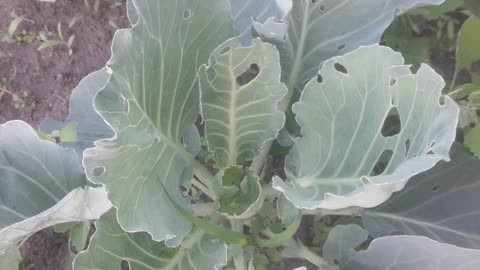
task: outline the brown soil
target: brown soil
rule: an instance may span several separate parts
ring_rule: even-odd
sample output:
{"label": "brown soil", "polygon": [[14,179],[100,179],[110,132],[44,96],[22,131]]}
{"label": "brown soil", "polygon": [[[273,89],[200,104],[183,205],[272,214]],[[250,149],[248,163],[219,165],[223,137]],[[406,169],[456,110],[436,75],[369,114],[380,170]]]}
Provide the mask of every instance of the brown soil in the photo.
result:
{"label": "brown soil", "polygon": [[65,270],[65,260],[69,254],[68,239],[66,235],[54,233],[52,229],[48,229],[35,234],[22,245],[21,251],[24,262],[25,269],[40,270]]}
{"label": "brown soil", "polygon": [[4,93],[0,105],[0,122],[16,119],[21,119],[35,126],[48,116],[58,119],[63,119],[68,111],[68,97],[81,78],[103,66],[110,57],[110,43],[115,30],[109,23],[109,19],[120,27],[124,27],[128,24],[123,7],[109,8],[104,0],[97,15],[91,14],[82,18],[70,30],[68,25],[72,18],[85,10],[84,1],[77,0],[73,1],[64,0],[53,3],[39,2],[35,0],[0,0],[0,31],[5,33],[13,19],[10,15],[12,11],[19,16],[25,16],[26,20],[22,22],[18,28],[17,34],[24,30],[37,33],[47,30],[53,34],[49,39],[58,39],[57,26],[60,22],[64,38],[75,35],[75,39],[73,43],[73,54],[69,55],[67,46],[59,46],[38,51],[41,42],[37,40],[30,42],[0,43],[0,78],[3,88],[20,96],[24,102],[24,108],[15,108],[10,95]]}
{"label": "brown soil", "polygon": [[[41,42],[37,40],[30,42],[18,42],[12,43],[0,42],[0,88],[3,95],[0,101],[0,123],[15,119],[21,119],[36,127],[42,120],[48,116],[62,121],[68,112],[68,100],[72,90],[84,76],[104,66],[110,56],[110,46],[115,28],[111,26],[109,20],[121,28],[129,26],[124,7],[111,8],[102,0],[97,16],[92,13],[79,20],[70,30],[68,26],[71,19],[85,10],[84,1],[59,0],[55,3],[39,2],[35,0],[0,0],[0,32],[5,33],[13,19],[10,15],[12,12],[27,19],[20,24],[16,32],[20,34],[24,29],[27,33],[34,32],[37,36],[40,31],[47,31],[54,34],[48,39],[58,39],[57,24],[61,22],[63,34],[66,40],[70,35],[76,35],[72,46],[73,52],[70,56],[66,46],[59,46],[38,51]],[[68,240],[65,235],[55,233],[51,230],[45,230],[36,234],[26,241],[21,249],[25,264],[30,270],[64,270],[65,260],[69,253]],[[23,108],[15,108],[13,99],[6,91],[14,93],[22,98]],[[90,0],[92,7],[94,1]]]}

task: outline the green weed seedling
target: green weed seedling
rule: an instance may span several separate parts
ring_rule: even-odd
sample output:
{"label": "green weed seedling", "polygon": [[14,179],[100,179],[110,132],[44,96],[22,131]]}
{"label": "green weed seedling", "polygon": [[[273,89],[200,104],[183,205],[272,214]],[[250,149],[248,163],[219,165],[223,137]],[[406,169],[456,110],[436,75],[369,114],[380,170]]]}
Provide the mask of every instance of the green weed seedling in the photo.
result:
{"label": "green weed seedling", "polygon": [[67,40],[66,38],[65,40],[62,30],[62,24],[58,21],[57,28],[57,33],[58,39],[50,39],[47,33],[49,33],[50,32],[41,31],[38,35],[41,42],[41,44],[38,48],[39,51],[42,50],[49,48],[52,49],[56,47],[66,47],[68,50],[70,56],[73,52],[72,46],[75,39],[75,35],[70,35]]}

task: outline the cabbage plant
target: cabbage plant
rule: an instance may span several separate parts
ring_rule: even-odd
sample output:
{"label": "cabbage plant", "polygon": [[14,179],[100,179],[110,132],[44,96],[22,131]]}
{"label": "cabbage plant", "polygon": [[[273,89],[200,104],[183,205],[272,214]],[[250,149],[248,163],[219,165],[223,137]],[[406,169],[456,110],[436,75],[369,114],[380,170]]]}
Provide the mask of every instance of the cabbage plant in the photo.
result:
{"label": "cabbage plant", "polygon": [[[460,145],[454,145],[459,109],[449,96],[441,96],[445,81],[426,63],[414,74],[399,53],[378,44],[382,33],[398,14],[421,5],[440,4],[442,0],[295,0],[291,3],[271,0],[132,0],[127,2],[127,12],[133,27],[116,31],[111,58],[104,68],[85,77],[71,95],[69,115],[64,123],[47,119],[40,125],[42,140],[29,125],[18,120],[0,125],[0,216],[0,252],[5,260],[14,247],[36,231],[55,225],[75,224],[94,221],[96,229],[85,251],[81,246],[72,266],[74,270],[149,269],[267,269],[270,260],[303,259],[302,269],[480,269],[480,232],[478,225],[479,162],[465,153]],[[296,235],[303,217],[315,215],[315,222],[326,216],[352,222],[325,229],[322,251],[309,249]],[[73,122],[77,133],[73,140],[62,139],[62,133]]]}

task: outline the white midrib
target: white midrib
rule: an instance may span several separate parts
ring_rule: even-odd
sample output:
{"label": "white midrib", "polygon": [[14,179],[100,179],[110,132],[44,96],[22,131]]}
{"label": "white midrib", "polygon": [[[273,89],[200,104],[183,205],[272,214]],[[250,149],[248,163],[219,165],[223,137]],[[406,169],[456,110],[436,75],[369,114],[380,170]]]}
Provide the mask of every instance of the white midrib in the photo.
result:
{"label": "white midrib", "polygon": [[453,234],[468,238],[472,238],[479,239],[479,237],[459,231],[445,227],[440,226],[436,224],[418,220],[406,217],[396,215],[380,212],[374,212],[370,214],[369,215],[367,211],[365,216],[379,217],[392,220],[396,220],[402,222],[414,224],[428,228],[436,229],[436,230],[448,232]]}
{"label": "white midrib", "polygon": [[237,124],[236,115],[237,91],[237,87],[235,79],[236,77],[234,71],[232,67],[233,59],[233,52],[229,56],[229,70],[231,81],[231,86],[229,108],[229,125],[228,136],[229,140],[228,145],[229,145],[228,150],[228,165],[235,165],[237,160],[237,149],[236,144],[237,146],[236,128]]}
{"label": "white midrib", "polygon": [[189,253],[198,242],[202,240],[204,233],[198,230],[198,231],[193,232],[188,239],[184,240],[181,245],[181,248],[164,268],[161,269],[165,270],[171,270],[176,268],[179,264]]}
{"label": "white midrib", "polygon": [[[287,93],[278,104],[277,111],[286,112],[294,93],[295,89],[295,85],[300,73],[302,69],[302,65],[304,49],[306,40],[308,34],[306,30],[308,26],[309,15],[310,1],[305,1],[306,5],[304,9],[304,19],[302,22],[302,29],[301,29],[299,45],[295,57],[292,70],[289,75],[287,84]],[[266,162],[270,150],[274,141],[275,140],[271,140],[266,142],[262,148],[262,151],[255,157],[250,166],[251,170],[260,171],[263,167]]]}
{"label": "white midrib", "polygon": [[305,4],[302,25],[299,44],[297,52],[295,56],[294,65],[293,63],[293,68],[289,77],[289,81],[287,86],[289,92],[293,92],[297,80],[299,75],[302,70],[303,55],[305,47],[306,38],[308,33],[307,29],[309,20],[310,1],[306,1]]}

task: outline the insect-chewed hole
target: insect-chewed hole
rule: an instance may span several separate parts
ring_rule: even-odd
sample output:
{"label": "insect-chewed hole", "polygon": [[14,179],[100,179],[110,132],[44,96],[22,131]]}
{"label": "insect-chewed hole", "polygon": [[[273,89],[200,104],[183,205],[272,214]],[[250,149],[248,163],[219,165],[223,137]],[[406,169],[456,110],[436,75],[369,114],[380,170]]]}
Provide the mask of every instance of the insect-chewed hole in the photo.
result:
{"label": "insect-chewed hole", "polygon": [[220,55],[223,55],[229,52],[231,49],[228,45],[227,47],[225,47],[220,51]]}
{"label": "insect-chewed hole", "polygon": [[340,50],[344,49],[346,46],[347,45],[343,44],[336,47],[338,48],[336,49]]}
{"label": "insect-chewed hole", "polygon": [[393,155],[393,151],[391,150],[385,150],[380,156],[377,161],[370,175],[372,176],[376,176],[382,174],[385,170],[390,162]]}
{"label": "insect-chewed hole", "polygon": [[394,136],[400,133],[401,131],[401,123],[398,111],[396,107],[392,107],[389,112],[383,124],[381,131],[383,136],[385,137],[389,137]]}
{"label": "insect-chewed hole", "polygon": [[437,185],[432,188],[432,192],[434,192],[434,193],[439,191],[439,186]]}
{"label": "insect-chewed hole", "polygon": [[93,176],[98,177],[99,177],[105,173],[105,167],[97,167],[93,169]]}
{"label": "insect-chewed hole", "polygon": [[124,113],[127,114],[129,113],[130,105],[128,100],[127,100],[124,105]]}
{"label": "insect-chewed hole", "polygon": [[323,78],[321,74],[318,74],[317,77],[317,81],[318,83],[322,83],[323,82]]}
{"label": "insect-chewed hole", "polygon": [[191,10],[187,9],[185,10],[184,10],[183,14],[183,18],[186,20],[190,19],[190,18],[192,14]]}
{"label": "insect-chewed hole", "polygon": [[347,71],[346,67],[339,63],[335,63],[334,68],[339,72],[346,74],[348,74],[348,69]]}
{"label": "insect-chewed hole", "polygon": [[390,86],[394,86],[397,82],[395,78],[394,80],[393,77],[390,81]]}
{"label": "insect-chewed hole", "polygon": [[320,5],[319,9],[322,11],[326,10],[325,9],[325,5]]}
{"label": "insect-chewed hole", "polygon": [[405,142],[405,156],[407,156],[410,149],[411,144],[411,140],[409,139],[408,138]]}
{"label": "insect-chewed hole", "polygon": [[211,82],[216,78],[216,72],[213,68],[209,68],[208,70],[207,68],[207,72],[206,70],[208,80]]}
{"label": "insect-chewed hole", "polygon": [[129,262],[126,260],[122,260],[120,270],[128,270],[130,269]]}
{"label": "insect-chewed hole", "polygon": [[237,77],[236,80],[237,85],[242,86],[243,86],[249,83],[259,75],[260,69],[258,65],[254,63],[255,64],[251,64],[249,68],[244,72]]}

